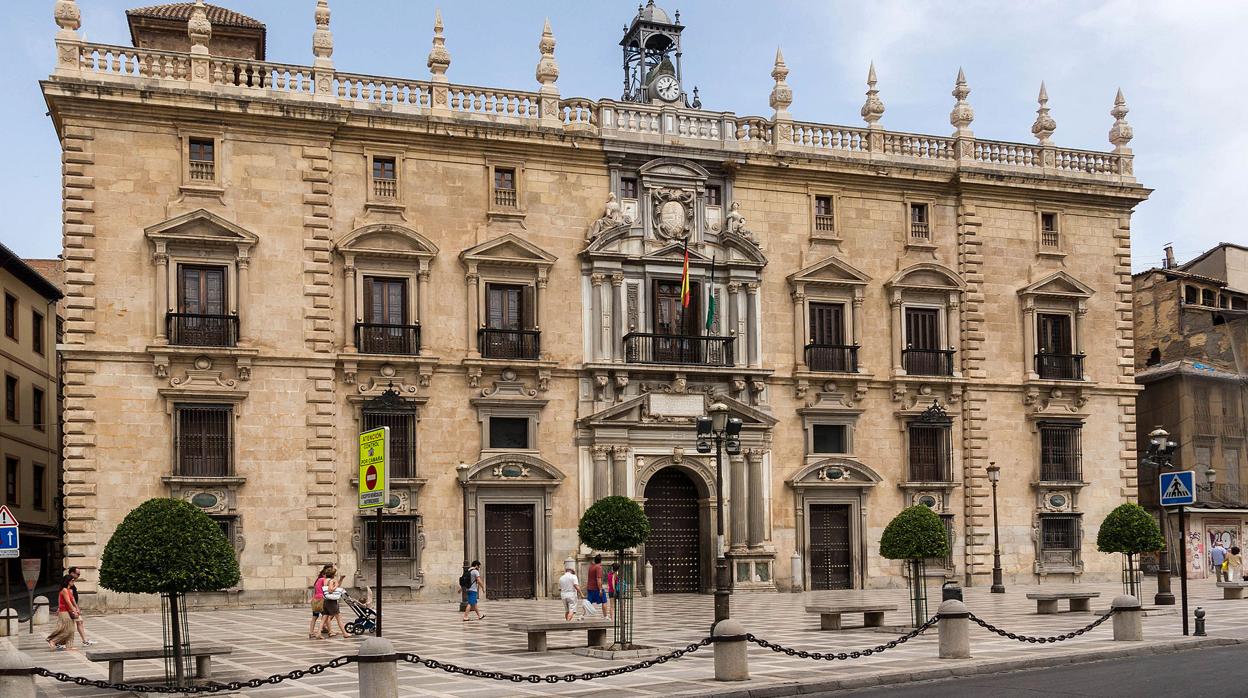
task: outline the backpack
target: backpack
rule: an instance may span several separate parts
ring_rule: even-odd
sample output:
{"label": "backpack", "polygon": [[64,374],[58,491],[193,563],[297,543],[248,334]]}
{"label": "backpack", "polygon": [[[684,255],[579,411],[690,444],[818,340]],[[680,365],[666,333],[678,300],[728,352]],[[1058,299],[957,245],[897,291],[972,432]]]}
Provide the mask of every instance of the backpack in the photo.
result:
{"label": "backpack", "polygon": [[462,589],[467,590],[471,588],[473,582],[471,573],[471,569],[464,571],[458,581],[459,585]]}

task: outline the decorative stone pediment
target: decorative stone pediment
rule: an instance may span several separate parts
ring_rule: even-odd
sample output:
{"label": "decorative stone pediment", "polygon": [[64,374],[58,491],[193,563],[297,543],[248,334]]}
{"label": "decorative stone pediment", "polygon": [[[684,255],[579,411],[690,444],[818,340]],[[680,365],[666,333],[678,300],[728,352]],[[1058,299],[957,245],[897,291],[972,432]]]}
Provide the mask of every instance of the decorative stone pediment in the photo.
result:
{"label": "decorative stone pediment", "polygon": [[1059,418],[1074,419],[1086,419],[1087,415],[1082,411],[1088,401],[1088,395],[1082,387],[1048,387],[1029,384],[1023,397],[1024,404],[1027,408],[1029,419]]}
{"label": "decorative stone pediment", "polygon": [[739,417],[747,428],[752,425],[767,428],[774,426],[778,420],[769,414],[726,395],[709,396],[703,393],[672,394],[651,392],[637,396],[578,420],[578,427],[600,427],[618,425],[647,424],[693,424],[697,417],[704,415],[712,402],[721,402],[728,407],[730,416]]}
{"label": "decorative stone pediment", "polygon": [[201,208],[178,216],[145,229],[145,236],[155,244],[159,253],[170,244],[183,244],[218,247],[235,247],[242,257],[260,240],[257,235],[211,212]]}
{"label": "decorative stone pediment", "polygon": [[428,261],[439,252],[436,245],[416,231],[408,227],[389,223],[378,223],[359,228],[341,237],[335,244],[335,248],[340,254],[413,260],[420,260],[422,269],[427,268]]}
{"label": "decorative stone pediment", "polygon": [[748,231],[742,231],[726,230],[721,236],[721,245],[728,257],[727,261],[738,266],[744,266],[753,265],[761,267],[767,263],[767,259],[763,254],[755,237]]}
{"label": "decorative stone pediment", "polygon": [[557,261],[557,257],[512,233],[508,233],[502,236],[485,242],[463,251],[460,255],[461,261],[471,270],[480,265],[535,267],[544,272]]}
{"label": "decorative stone pediment", "polygon": [[896,289],[904,289],[925,291],[963,291],[967,288],[965,283],[956,272],[940,264],[927,262],[913,265],[901,270],[886,282],[886,286]]}
{"label": "decorative stone pediment", "polygon": [[811,285],[841,287],[863,287],[871,281],[870,276],[834,255],[789,275],[788,280],[795,290],[800,290],[802,286]]}
{"label": "decorative stone pediment", "polygon": [[462,485],[482,485],[544,486],[549,487],[558,486],[566,477],[559,469],[537,456],[525,454],[500,454],[485,458],[459,472],[457,477]]}
{"label": "decorative stone pediment", "polygon": [[[239,402],[247,397],[248,392],[239,386],[241,375],[237,378],[228,377],[224,371],[215,366],[212,358],[206,355],[196,357],[191,365],[182,372],[170,371],[165,366],[165,375],[169,375],[169,387],[158,389],[158,393],[167,399],[167,409],[171,409],[174,401],[197,400],[206,400],[216,402]],[[247,377],[250,378],[250,365],[247,364]],[[241,374],[241,370],[236,371]]]}
{"label": "decorative stone pediment", "polygon": [[673,158],[659,158],[648,162],[639,168],[639,174],[644,178],[654,178],[705,181],[710,177],[710,173],[705,169],[696,163],[688,160]]}
{"label": "decorative stone pediment", "polygon": [[[675,242],[660,248],[642,258],[642,262],[663,262],[683,264],[685,250],[683,242]],[[688,251],[691,266],[698,264],[704,264],[708,265],[713,261],[711,257],[691,247]]]}
{"label": "decorative stone pediment", "polygon": [[820,460],[805,467],[785,483],[794,488],[807,487],[870,487],[882,481],[881,476],[868,466],[854,459],[842,457],[833,457]]}
{"label": "decorative stone pediment", "polygon": [[1064,271],[1057,271],[1019,290],[1019,296],[1040,296],[1077,299],[1086,299],[1093,295],[1095,291]]}

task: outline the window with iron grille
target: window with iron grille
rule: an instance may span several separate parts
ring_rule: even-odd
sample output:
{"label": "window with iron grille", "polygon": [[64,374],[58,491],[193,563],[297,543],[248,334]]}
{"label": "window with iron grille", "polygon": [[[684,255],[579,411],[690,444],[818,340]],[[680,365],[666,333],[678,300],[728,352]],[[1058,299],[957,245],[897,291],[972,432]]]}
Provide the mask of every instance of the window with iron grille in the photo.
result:
{"label": "window with iron grille", "polygon": [[228,405],[196,404],[186,404],[175,407],[175,440],[177,475],[196,477],[226,477],[232,475],[232,429],[233,407]]}
{"label": "window with iron grille", "polygon": [[831,196],[816,196],[814,199],[815,211],[815,230],[819,232],[830,232],[834,230],[833,203]]}
{"label": "window with iron grille", "polygon": [[948,482],[952,480],[950,433],[950,426],[912,423],[908,427],[909,480],[913,482]]}
{"label": "window with iron grille", "polygon": [[529,449],[529,417],[508,417],[490,416],[489,421],[489,448],[494,449]]}
{"label": "window with iron grille", "polygon": [[[382,522],[384,546],[382,552],[382,559],[415,559],[419,517],[385,517]],[[364,520],[365,534],[365,559],[376,559],[377,551],[377,522],[371,518]]]}
{"label": "window with iron grille", "polygon": [[1073,516],[1045,516],[1040,519],[1041,529],[1041,550],[1046,551],[1071,551],[1078,550],[1080,546],[1079,535],[1079,517]]}
{"label": "window with iron grille", "polygon": [[928,558],[926,562],[929,568],[938,568],[950,571],[954,569],[953,547],[954,537],[954,514],[940,514],[939,516],[944,527],[949,548],[949,552],[944,557],[936,558]]}
{"label": "window with iron grille", "polygon": [[848,452],[848,426],[843,424],[815,424],[811,426],[812,436],[812,452],[819,454],[843,454]]}
{"label": "window with iron grille", "polygon": [[32,326],[31,330],[32,334],[32,350],[39,355],[44,355],[45,351],[45,326],[44,315],[32,309]]}
{"label": "window with iron grille", "polygon": [[374,195],[379,198],[394,198],[397,194],[397,181],[396,158],[375,156],[372,161],[372,175]]}
{"label": "window with iron grille", "polygon": [[494,171],[494,203],[496,207],[507,208],[517,208],[516,170],[512,168],[496,167]]}
{"label": "window with iron grille", "polygon": [[237,529],[238,517],[235,515],[222,515],[214,514],[209,516],[212,520],[217,523],[218,527],[229,543],[232,549],[234,546]]}
{"label": "window with iron grille", "polygon": [[636,178],[621,178],[621,199],[638,199],[638,182]]}
{"label": "window with iron grille", "polygon": [[189,174],[191,180],[212,182],[215,178],[215,141],[210,138],[190,138],[188,142],[189,158]]}
{"label": "window with iron grille", "polygon": [[1055,248],[1059,246],[1059,241],[1058,218],[1056,213],[1048,212],[1040,213],[1041,221],[1041,245],[1048,248]]}
{"label": "window with iron grille", "polygon": [[1048,482],[1076,482],[1081,480],[1081,425],[1070,423],[1044,423],[1039,425],[1041,448],[1041,457],[1040,480]]}
{"label": "window with iron grille", "polygon": [[706,204],[713,206],[722,206],[722,190],[720,186],[716,185],[709,185],[706,190]]}
{"label": "window with iron grille", "polygon": [[383,427],[390,427],[390,476],[394,478],[416,478],[416,418],[414,413],[393,411],[365,410],[362,414],[363,430],[367,431]]}
{"label": "window with iron grille", "polygon": [[928,205],[924,203],[911,203],[909,207],[910,209],[910,229],[912,238],[926,240],[930,240],[929,216]]}

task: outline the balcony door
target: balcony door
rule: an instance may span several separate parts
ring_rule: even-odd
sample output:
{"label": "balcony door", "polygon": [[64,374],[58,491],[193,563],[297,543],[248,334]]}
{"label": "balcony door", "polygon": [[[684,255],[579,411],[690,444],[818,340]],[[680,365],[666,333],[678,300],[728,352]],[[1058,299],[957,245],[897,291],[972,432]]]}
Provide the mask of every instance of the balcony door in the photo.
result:
{"label": "balcony door", "polygon": [[702,363],[698,355],[701,345],[695,340],[685,339],[699,336],[698,310],[699,306],[699,283],[690,282],[690,302],[687,308],[682,305],[682,289],[680,280],[655,280],[653,293],[654,303],[653,334],[673,337],[654,337],[654,361],[673,363]]}
{"label": "balcony door", "polygon": [[811,347],[807,359],[808,363],[813,370],[833,371],[842,371],[851,370],[848,352],[843,348],[846,343],[844,329],[844,305],[839,303],[812,302],[809,306],[810,340]]}
{"label": "balcony door", "polygon": [[907,308],[905,315],[907,344],[909,349],[933,351],[943,349],[940,345],[939,318],[939,310],[932,308]]}
{"label": "balcony door", "polygon": [[1077,361],[1074,357],[1073,337],[1071,329],[1071,317],[1065,314],[1047,313],[1038,313],[1037,318],[1037,344],[1040,355],[1037,359],[1037,371],[1041,378],[1066,379],[1075,379],[1080,378]]}
{"label": "balcony door", "polygon": [[512,359],[534,359],[538,357],[537,335],[533,331],[535,306],[532,286],[513,284],[491,284],[486,285],[485,329],[480,333],[482,355],[487,358]]}
{"label": "balcony door", "polygon": [[364,281],[364,321],[360,333],[361,351],[365,353],[405,354],[414,353],[414,347],[410,346],[408,329],[404,326],[408,324],[407,293],[407,279],[365,276]]}
{"label": "balcony door", "polygon": [[182,345],[207,346],[228,346],[232,344],[230,319],[227,315],[226,271],[222,266],[178,265],[177,312],[170,328],[172,343]]}

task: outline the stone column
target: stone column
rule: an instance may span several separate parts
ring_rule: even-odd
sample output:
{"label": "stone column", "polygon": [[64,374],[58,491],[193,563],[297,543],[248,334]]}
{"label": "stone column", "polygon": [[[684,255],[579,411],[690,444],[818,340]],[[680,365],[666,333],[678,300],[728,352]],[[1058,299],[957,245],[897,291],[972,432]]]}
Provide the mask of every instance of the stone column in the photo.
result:
{"label": "stone column", "polygon": [[741,326],[740,311],[740,295],[741,285],[737,283],[728,283],[727,288],[727,325],[724,331],[724,336],[733,336],[737,338],[734,344],[734,354],[739,358],[745,349],[743,345],[744,339],[744,333]]}
{"label": "stone column", "polygon": [[607,461],[610,447],[605,445],[594,445],[592,449],[593,465],[593,498],[595,502],[609,495],[610,484]]}
{"label": "stone column", "polygon": [[623,273],[616,273],[611,276],[612,292],[612,308],[611,312],[612,318],[612,356],[615,363],[623,362],[623,347],[625,304],[624,277]]}
{"label": "stone column", "polygon": [[607,361],[611,358],[614,341],[612,334],[613,321],[611,314],[613,292],[611,287],[607,282],[607,277],[603,275],[598,287],[600,315],[599,325],[600,329],[599,356],[599,361]]}
{"label": "stone column", "polygon": [[[863,336],[862,319],[864,301],[863,294],[861,287],[855,287],[852,302],[851,330],[852,334],[850,344],[861,345]],[[857,357],[858,372],[863,373],[869,372],[865,366],[865,356],[860,353]]]}
{"label": "stone column", "polygon": [[344,287],[343,291],[344,307],[344,332],[342,346],[342,352],[355,352],[357,348],[354,343],[355,325],[357,318],[356,293],[356,275],[357,271],[352,258],[347,258],[344,268]]}
{"label": "stone column", "polygon": [[535,305],[534,314],[535,329],[539,331],[538,341],[539,345],[539,358],[544,358],[547,353],[546,346],[541,342],[540,331],[544,324],[545,311],[544,310],[547,281],[545,270],[539,270],[539,275],[535,283],[534,300]]}
{"label": "stone column", "polygon": [[747,297],[747,333],[749,366],[755,368],[761,367],[761,358],[759,354],[759,343],[761,336],[758,312],[759,283],[746,283]]}
{"label": "stone column", "polygon": [[[429,319],[428,312],[428,300],[430,285],[430,271],[422,263],[422,268],[418,271],[417,278],[417,313],[416,322],[422,326],[422,331],[424,328],[424,324]],[[418,349],[418,355],[423,354],[424,350],[423,345],[424,339],[422,336],[422,342]]]}
{"label": "stone column", "polygon": [[893,338],[892,347],[893,371],[894,375],[903,375],[902,353],[905,338],[904,331],[904,321],[901,294],[899,290],[893,290],[890,305],[892,312],[892,332]]}
{"label": "stone column", "polygon": [[1077,303],[1076,312],[1074,322],[1074,328],[1072,344],[1072,352],[1077,355],[1082,353],[1082,349],[1085,344],[1082,332],[1084,329],[1087,312],[1086,300],[1080,299]]}
{"label": "stone column", "polygon": [[761,548],[765,538],[765,495],[767,491],[764,474],[763,461],[764,452],[760,449],[748,449],[745,453],[745,457],[748,464],[748,485],[749,489],[748,510],[748,535],[747,539],[750,549],[755,550]]}
{"label": "stone column", "polygon": [[167,320],[169,280],[169,258],[162,243],[158,243],[157,251],[154,258],[157,269],[154,310],[154,317],[156,345],[168,345],[167,326]]}
{"label": "stone column", "polygon": [[626,446],[617,446],[613,448],[612,457],[612,479],[611,494],[615,496],[628,496],[627,492],[628,474],[628,456],[629,448]]}
{"label": "stone column", "polygon": [[802,287],[790,294],[793,304],[793,337],[795,357],[795,370],[801,371],[806,369],[805,355],[806,333],[806,319],[805,304],[806,296]]}
{"label": "stone column", "polygon": [[607,330],[604,326],[604,311],[602,289],[605,279],[605,275],[600,273],[594,273],[590,275],[591,285],[590,306],[592,318],[591,322],[592,354],[595,362],[603,361],[606,351],[603,345]]}
{"label": "stone column", "polygon": [[961,373],[958,368],[961,358],[960,325],[960,295],[956,292],[950,292],[946,308],[947,332],[947,340],[948,348],[953,349],[957,352],[952,359],[953,374]]}
{"label": "stone column", "polygon": [[478,335],[477,331],[480,326],[479,311],[479,290],[480,278],[474,266],[465,277],[467,286],[468,334],[467,342],[468,350],[468,356],[472,358],[480,358],[481,354],[478,345]]}
{"label": "stone column", "polygon": [[1024,348],[1024,376],[1031,379],[1038,379],[1035,358],[1038,348],[1035,321],[1035,312],[1034,297],[1026,296],[1024,303],[1024,333],[1025,337]]}
{"label": "stone column", "polygon": [[747,510],[750,505],[746,503],[751,499],[753,493],[747,493],[746,484],[746,471],[745,460],[742,455],[729,455],[730,467],[730,520],[729,524],[731,552],[742,552],[746,551],[747,533]]}

